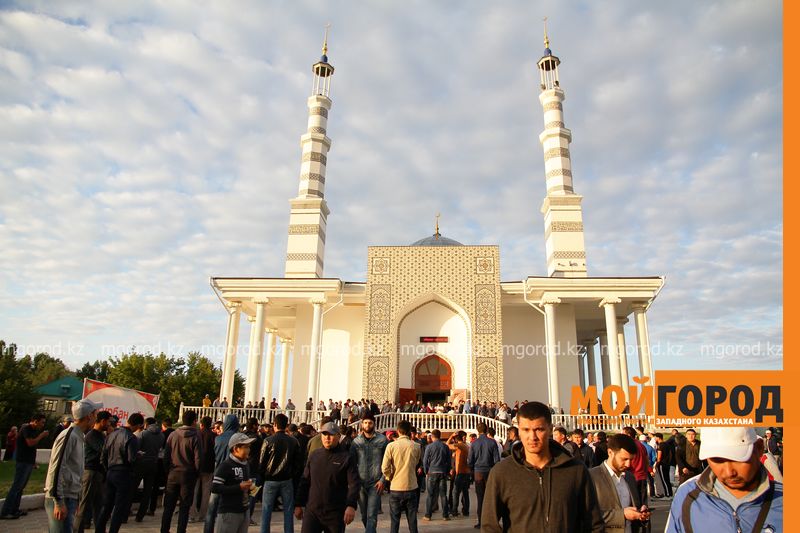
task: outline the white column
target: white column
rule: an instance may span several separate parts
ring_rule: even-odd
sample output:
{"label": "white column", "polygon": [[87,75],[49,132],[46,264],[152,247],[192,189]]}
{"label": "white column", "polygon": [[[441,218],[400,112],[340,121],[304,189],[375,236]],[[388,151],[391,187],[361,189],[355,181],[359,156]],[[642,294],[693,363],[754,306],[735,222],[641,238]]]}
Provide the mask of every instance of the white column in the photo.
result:
{"label": "white column", "polygon": [[291,339],[283,339],[281,345],[281,370],[279,386],[278,402],[281,409],[285,408],[287,401],[288,367],[289,368],[292,345]]}
{"label": "white column", "polygon": [[610,377],[610,372],[608,356],[607,335],[606,330],[598,330],[600,358],[601,364],[601,371],[603,380],[602,387],[605,388],[611,384]]}
{"label": "white column", "polygon": [[643,302],[636,302],[633,306],[635,321],[639,361],[640,377],[650,377],[649,385],[654,384],[648,327],[647,326],[646,313],[647,305]]}
{"label": "white column", "polygon": [[226,349],[221,382],[220,399],[227,398],[229,405],[233,405],[233,398],[234,378],[236,367],[236,358],[238,341],[241,304],[236,302],[227,305],[228,311],[228,324],[226,338]]}
{"label": "white column", "polygon": [[549,403],[557,411],[560,407],[559,380],[558,376],[557,359],[557,349],[555,319],[555,305],[562,301],[556,297],[544,297],[540,303],[544,306],[545,314],[545,321],[547,352],[548,391]]}
{"label": "white column", "polygon": [[307,396],[314,398],[315,406],[318,402],[318,386],[319,382],[318,378],[320,349],[320,344],[322,329],[322,310],[325,300],[323,299],[312,299],[313,313],[311,334],[309,355],[310,359],[308,383],[308,392]]}
{"label": "white column", "polygon": [[621,386],[620,371],[620,364],[618,346],[618,337],[615,304],[621,303],[620,298],[608,297],[602,300],[599,305],[604,308],[606,327],[609,368],[610,380],[612,385]]}
{"label": "white column", "polygon": [[588,371],[588,386],[597,386],[596,375],[596,366],[594,350],[595,339],[584,339],[583,344],[586,351],[586,359]]}
{"label": "white column", "polygon": [[256,307],[256,316],[252,328],[251,342],[248,369],[248,374],[246,378],[246,391],[245,402],[250,401],[256,403],[259,401],[258,395],[261,388],[261,367],[263,363],[264,332],[265,324],[266,307],[270,300],[267,299],[253,300]]}
{"label": "white column", "polygon": [[273,379],[273,374],[275,363],[276,339],[277,329],[266,329],[267,336],[266,347],[266,360],[264,376],[263,392],[263,396],[265,399],[265,406],[268,408],[271,401],[271,390]]}
{"label": "white column", "polygon": [[579,352],[578,356],[579,368],[579,385],[582,391],[586,391],[586,376],[585,367],[586,355],[585,353],[581,354]]}
{"label": "white column", "polygon": [[245,405],[248,401],[252,401],[253,391],[252,393],[253,384],[253,380],[250,378],[255,374],[254,365],[256,361],[255,352],[255,346],[256,328],[254,327],[255,317],[247,315],[246,318],[250,325],[250,330],[249,349],[247,363],[247,372],[245,376]]}
{"label": "white column", "polygon": [[630,399],[629,390],[630,380],[627,361],[627,345],[624,332],[624,325],[629,321],[625,318],[617,318],[618,343],[618,347],[620,366],[620,378],[626,398]]}

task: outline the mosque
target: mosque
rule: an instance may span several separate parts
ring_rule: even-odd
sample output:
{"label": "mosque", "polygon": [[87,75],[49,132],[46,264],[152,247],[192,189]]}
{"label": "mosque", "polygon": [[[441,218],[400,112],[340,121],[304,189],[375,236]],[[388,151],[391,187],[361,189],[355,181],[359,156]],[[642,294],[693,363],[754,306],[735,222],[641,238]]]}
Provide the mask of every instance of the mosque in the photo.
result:
{"label": "mosque", "polygon": [[[653,377],[646,312],[664,285],[664,277],[592,277],[588,275],[581,197],[574,188],[570,154],[571,132],[565,125],[563,109],[565,93],[559,82],[560,59],[552,53],[546,33],[544,54],[538,62],[544,127],[539,137],[543,149],[546,193],[541,206],[546,252],[547,275],[507,281],[500,280],[500,246],[464,244],[440,234],[437,223],[435,233],[405,246],[367,246],[367,280],[349,281],[324,275],[324,257],[329,207],[325,199],[325,185],[336,187],[335,179],[327,183],[327,155],[332,145],[326,129],[332,108],[331,83],[335,71],[327,55],[327,36],[320,60],[312,66],[313,80],[306,131],[301,137],[302,153],[297,197],[291,199],[284,276],[263,278],[213,277],[210,283],[228,313],[225,356],[220,398],[232,398],[242,316],[249,325],[245,402],[276,397],[282,407],[290,397],[301,410],[308,398],[318,401],[370,398],[378,402],[416,400],[437,402],[447,400],[497,401],[538,400],[569,410],[571,387],[620,385],[627,391],[631,376]],[[634,320],[636,337],[634,359],[640,368],[629,368],[623,325]]]}

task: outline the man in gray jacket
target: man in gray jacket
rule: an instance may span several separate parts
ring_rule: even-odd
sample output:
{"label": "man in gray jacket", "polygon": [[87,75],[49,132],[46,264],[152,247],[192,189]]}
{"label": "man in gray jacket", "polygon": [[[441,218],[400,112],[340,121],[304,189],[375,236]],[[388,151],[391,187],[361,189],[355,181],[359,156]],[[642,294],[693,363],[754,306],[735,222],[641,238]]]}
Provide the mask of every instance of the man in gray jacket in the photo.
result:
{"label": "man in gray jacket", "polygon": [[589,472],[596,490],[598,502],[603,518],[606,531],[617,531],[621,533],[634,533],[646,530],[646,526],[650,516],[650,511],[641,502],[635,478],[630,469],[632,459],[638,452],[636,444],[632,437],[625,434],[615,434],[608,438],[608,459],[599,466],[592,468]]}
{"label": "man in gray jacket", "polygon": [[84,436],[91,428],[94,423],[97,410],[102,407],[102,403],[95,403],[87,398],[73,403],[72,412],[75,422],[67,429],[61,432],[53,443],[45,484],[45,506],[49,522],[49,531],[52,533],[72,530],[72,525],[81,492],[81,480],[84,469]]}

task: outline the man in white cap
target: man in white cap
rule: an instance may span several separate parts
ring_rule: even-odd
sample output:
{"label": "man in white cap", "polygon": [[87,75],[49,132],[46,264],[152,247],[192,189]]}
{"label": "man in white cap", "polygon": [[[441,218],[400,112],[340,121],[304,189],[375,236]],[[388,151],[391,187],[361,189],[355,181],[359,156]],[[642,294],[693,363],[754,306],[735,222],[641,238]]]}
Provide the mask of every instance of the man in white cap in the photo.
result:
{"label": "man in white cap", "polygon": [[81,480],[84,469],[84,437],[94,424],[97,410],[102,408],[102,403],[96,403],[86,398],[74,403],[72,407],[72,414],[75,421],[54,440],[44,488],[45,494],[45,507],[48,517],[50,533],[71,532],[74,518],[78,505],[81,489]]}
{"label": "man in white cap", "polygon": [[703,443],[699,458],[708,461],[708,466],[701,474],[690,479],[678,489],[672,504],[666,529],[667,533],[702,531],[726,532],[749,531],[778,533],[783,531],[783,484],[769,479],[766,470],[760,462],[764,444],[752,427],[712,427],[702,429]]}

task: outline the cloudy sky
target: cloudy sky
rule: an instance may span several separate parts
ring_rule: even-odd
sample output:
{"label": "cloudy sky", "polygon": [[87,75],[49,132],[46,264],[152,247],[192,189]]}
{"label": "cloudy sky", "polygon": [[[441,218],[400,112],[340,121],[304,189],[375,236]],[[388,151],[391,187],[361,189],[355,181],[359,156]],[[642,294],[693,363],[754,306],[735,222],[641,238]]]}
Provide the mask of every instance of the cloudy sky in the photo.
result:
{"label": "cloudy sky", "polygon": [[667,275],[667,285],[648,314],[656,368],[780,368],[782,364],[782,5],[776,1],[643,2],[218,2],[209,4],[172,0],[165,2],[6,2],[0,13],[0,335],[27,351],[46,350],[75,366],[133,346],[179,354],[224,342],[225,313],[209,286],[210,276],[279,276],[283,273],[289,198],[296,194],[300,155],[299,138],[305,127],[312,63],[318,59],[324,24],[332,23],[329,57],[335,68],[326,195],[330,208],[325,275],[364,281],[368,244],[407,244],[432,233],[434,213],[441,212],[442,233],[467,244],[500,244],[503,281],[546,274],[540,204],[545,192],[542,152],[538,137],[543,125],[535,63],[542,54],[542,17],[547,15],[552,48],[560,58],[566,124],[573,132],[572,156],[575,190],[582,194],[590,275]]}

